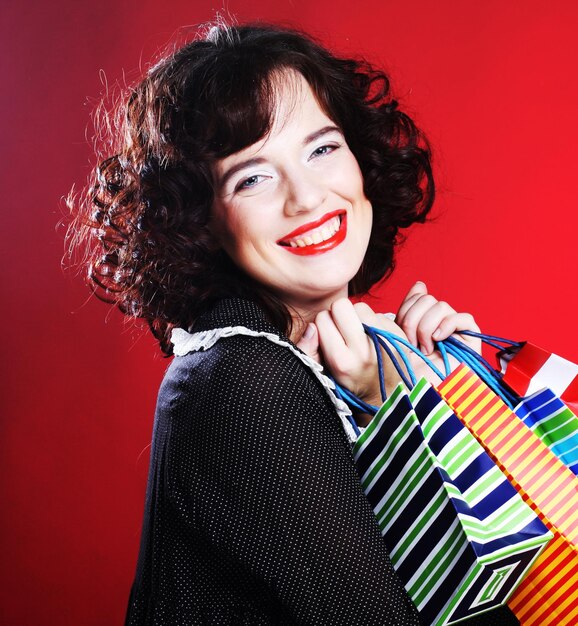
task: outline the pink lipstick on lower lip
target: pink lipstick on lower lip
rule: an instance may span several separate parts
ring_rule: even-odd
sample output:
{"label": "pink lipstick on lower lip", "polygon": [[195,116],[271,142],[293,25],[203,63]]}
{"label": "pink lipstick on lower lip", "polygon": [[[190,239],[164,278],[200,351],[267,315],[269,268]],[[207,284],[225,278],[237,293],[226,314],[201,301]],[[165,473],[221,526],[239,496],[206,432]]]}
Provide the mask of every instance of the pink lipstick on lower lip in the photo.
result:
{"label": "pink lipstick on lower lip", "polygon": [[[344,241],[346,236],[347,226],[347,213],[341,209],[327,214],[318,220],[303,225],[293,231],[278,241],[277,243],[289,252],[302,256],[306,256],[324,253],[332,249]],[[341,217],[341,222],[338,231],[330,238],[316,244],[307,245],[303,247],[293,247],[284,243],[291,239],[311,230],[318,228],[336,216]]]}

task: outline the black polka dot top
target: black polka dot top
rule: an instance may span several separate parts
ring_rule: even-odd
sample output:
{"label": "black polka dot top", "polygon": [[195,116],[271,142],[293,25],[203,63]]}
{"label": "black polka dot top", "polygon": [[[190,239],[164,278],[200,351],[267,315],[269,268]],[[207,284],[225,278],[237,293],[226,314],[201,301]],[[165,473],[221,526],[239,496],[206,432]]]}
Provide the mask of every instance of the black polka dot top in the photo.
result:
{"label": "black polka dot top", "polygon": [[[419,617],[395,573],[372,510],[361,489],[353,460],[347,428],[333,394],[324,386],[323,377],[299,357],[299,351],[270,324],[252,302],[232,299],[222,301],[195,324],[193,335],[181,331],[180,342],[160,388],[155,418],[140,554],[126,619],[126,626],[247,625],[299,624],[322,625],[419,625]],[[506,609],[467,624],[518,624]]]}

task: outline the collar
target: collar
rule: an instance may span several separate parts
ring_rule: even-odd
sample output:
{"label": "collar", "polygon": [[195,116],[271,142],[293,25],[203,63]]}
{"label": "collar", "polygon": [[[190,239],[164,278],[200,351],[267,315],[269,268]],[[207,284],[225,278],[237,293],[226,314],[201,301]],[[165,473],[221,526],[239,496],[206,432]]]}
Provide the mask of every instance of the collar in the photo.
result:
{"label": "collar", "polygon": [[253,301],[236,298],[230,298],[218,302],[195,322],[192,333],[180,328],[174,328],[171,337],[175,357],[183,356],[191,352],[207,350],[221,339],[238,335],[264,338],[291,351],[305,366],[309,368],[327,392],[340,418],[349,440],[353,443],[357,438],[359,431],[353,421],[349,407],[336,395],[334,382],[323,373],[323,367],[299,349],[268,320],[262,310]]}

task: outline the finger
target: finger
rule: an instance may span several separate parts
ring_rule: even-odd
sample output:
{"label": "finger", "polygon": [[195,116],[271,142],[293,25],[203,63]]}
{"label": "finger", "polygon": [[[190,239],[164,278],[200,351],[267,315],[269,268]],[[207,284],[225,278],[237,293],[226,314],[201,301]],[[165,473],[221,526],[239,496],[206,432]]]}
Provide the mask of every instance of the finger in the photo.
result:
{"label": "finger", "polygon": [[[461,330],[469,330],[475,332],[480,332],[480,329],[472,315],[468,313],[455,313],[443,319],[442,319],[433,334],[433,339],[437,341],[443,340]],[[474,337],[463,336],[458,334],[457,338],[463,341],[479,353],[481,353],[481,340]]]}
{"label": "finger", "polygon": [[476,323],[472,315],[468,313],[455,313],[441,319],[437,329],[434,333],[434,339],[439,340],[445,339],[457,331],[462,330],[470,330],[475,332],[479,332],[479,328]]}
{"label": "finger", "polygon": [[410,307],[422,296],[428,293],[427,290],[427,286],[422,281],[418,281],[411,287],[400,306],[396,317],[396,321],[401,327],[401,323]]}
{"label": "finger", "polygon": [[416,332],[416,336],[418,344],[426,355],[431,355],[434,350],[434,334],[439,327],[442,321],[456,315],[456,312],[450,305],[443,301],[438,301],[429,308],[424,311],[417,324]]}
{"label": "finger", "polygon": [[316,325],[310,322],[307,326],[304,333],[300,340],[296,344],[296,346],[316,362],[321,363],[321,360],[319,348],[319,336]]}
{"label": "finger", "polygon": [[408,341],[408,339],[405,333],[401,327],[396,323],[395,319],[395,314],[387,313],[389,314],[377,314],[377,327],[390,332],[399,336]]}
{"label": "finger", "polygon": [[330,311],[322,311],[316,318],[316,322],[323,359],[336,378],[347,377],[354,380],[376,361],[373,345],[365,333],[361,321],[357,315],[353,306],[347,299],[334,302]]}
{"label": "finger", "polygon": [[375,313],[369,306],[364,303],[358,303],[354,305],[357,314],[363,324],[393,333],[407,340],[407,336],[395,321],[395,314],[387,314]]}
{"label": "finger", "polygon": [[374,326],[379,323],[379,316],[373,310],[370,306],[363,302],[359,302],[353,305],[354,310],[361,323],[367,325]]}
{"label": "finger", "polygon": [[323,310],[316,315],[315,323],[318,333],[319,341],[322,351],[325,345],[331,343],[336,347],[341,346],[346,347],[343,337],[337,328],[329,311]]}
{"label": "finger", "polygon": [[[358,305],[354,305],[345,297],[334,302],[331,307],[331,316],[346,344],[349,348],[360,353],[364,353],[364,348],[367,344],[367,338],[357,311],[364,309]],[[371,311],[367,305],[362,305],[368,308]]]}
{"label": "finger", "polygon": [[[402,338],[407,341],[407,337],[403,331],[388,314],[375,314],[372,309],[363,303],[356,305],[356,311],[363,323],[389,332]],[[389,380],[390,387],[396,385],[399,380],[399,375],[390,355],[381,347],[381,352],[383,356],[384,372],[387,386]],[[397,345],[397,347],[405,352],[410,352],[407,348]],[[394,348],[394,344],[390,341],[386,342]],[[401,367],[405,369],[404,365],[398,363]]]}
{"label": "finger", "polygon": [[437,299],[429,294],[424,294],[414,301],[401,318],[396,318],[396,321],[405,333],[412,344],[418,346],[419,343],[417,335],[418,326],[421,320],[430,309],[438,303]]}
{"label": "finger", "polygon": [[337,327],[329,311],[325,310],[318,313],[315,319],[315,323],[318,333],[320,349],[324,360],[330,370],[335,374],[338,366],[346,367],[349,362],[350,356],[350,352],[341,333]]}
{"label": "finger", "polygon": [[417,280],[414,284],[410,289],[405,297],[408,298],[412,297],[415,295],[422,295],[428,293],[426,284],[422,281]]}
{"label": "finger", "polygon": [[399,327],[391,316],[393,314],[377,314],[365,303],[361,302],[354,305],[355,310],[361,322],[366,325],[386,331],[399,336],[407,341],[407,337],[403,330]]}

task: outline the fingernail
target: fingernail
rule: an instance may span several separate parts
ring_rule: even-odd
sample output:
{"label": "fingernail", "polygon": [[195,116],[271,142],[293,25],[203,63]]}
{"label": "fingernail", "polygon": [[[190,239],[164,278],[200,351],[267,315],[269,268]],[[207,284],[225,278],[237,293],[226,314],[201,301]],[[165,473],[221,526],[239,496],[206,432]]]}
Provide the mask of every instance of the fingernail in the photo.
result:
{"label": "fingernail", "polygon": [[437,328],[432,335],[432,338],[435,340],[437,340],[441,335],[441,329]]}
{"label": "fingernail", "polygon": [[314,335],[315,331],[315,327],[313,323],[309,323],[306,328],[304,333],[303,336],[304,339],[311,339]]}
{"label": "fingernail", "polygon": [[425,286],[425,283],[423,281],[419,280],[414,284],[418,285],[422,285]]}

